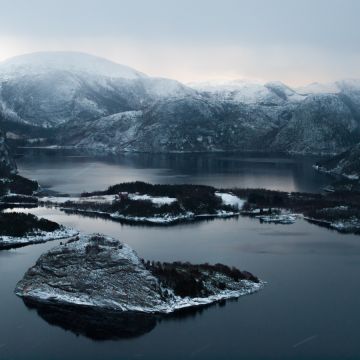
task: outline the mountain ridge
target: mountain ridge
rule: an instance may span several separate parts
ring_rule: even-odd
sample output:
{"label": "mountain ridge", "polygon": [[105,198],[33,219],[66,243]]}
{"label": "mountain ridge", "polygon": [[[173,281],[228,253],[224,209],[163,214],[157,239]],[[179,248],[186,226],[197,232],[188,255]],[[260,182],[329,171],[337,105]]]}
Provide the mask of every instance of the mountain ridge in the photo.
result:
{"label": "mountain ridge", "polygon": [[[344,80],[322,87],[313,83],[308,91],[292,88],[278,81],[264,83],[235,80],[226,85],[209,87],[192,85],[188,86],[171,79],[150,77],[135,70],[91,55],[66,52],[65,61],[61,60],[61,53],[39,53],[8,60],[0,65],[0,113],[9,124],[23,123],[32,126],[53,129],[56,144],[115,152],[132,151],[162,152],[177,151],[274,151],[300,153],[340,153],[360,141],[360,80]],[[23,132],[22,136],[25,140],[29,137]]]}

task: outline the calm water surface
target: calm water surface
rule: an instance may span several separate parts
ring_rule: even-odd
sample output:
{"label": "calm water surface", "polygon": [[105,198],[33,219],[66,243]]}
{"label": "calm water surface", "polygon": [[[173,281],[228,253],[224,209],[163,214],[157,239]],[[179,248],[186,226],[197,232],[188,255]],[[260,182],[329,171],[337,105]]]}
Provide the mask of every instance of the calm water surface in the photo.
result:
{"label": "calm water surface", "polygon": [[329,182],[328,176],[320,174],[311,167],[317,161],[317,157],[299,157],[259,155],[251,154],[226,154],[222,153],[210,154],[129,154],[96,158],[72,151],[20,149],[17,160],[20,171],[23,175],[38,180],[42,186],[66,193],[77,193],[102,189],[119,182],[141,180],[154,183],[193,183],[210,185],[218,187],[240,187],[263,188],[288,191],[316,192]]}
{"label": "calm water surface", "polygon": [[[76,215],[67,215],[55,209],[39,208],[31,212],[86,232],[102,232],[128,242],[143,258],[163,261],[220,262],[253,272],[268,283],[261,292],[229,302],[224,306],[216,305],[191,315],[165,319],[141,336],[113,341],[95,341],[55,325],[50,325],[34,311],[27,308],[22,301],[13,294],[14,285],[44,251],[54,246],[56,242],[0,252],[0,359],[243,359],[359,359],[360,291],[359,287],[360,265],[360,236],[344,235],[299,220],[293,225],[260,224],[256,219],[242,218],[187,224],[164,228],[128,226],[102,219],[87,218]],[[223,186],[260,186],[290,190],[316,191],[329,180],[312,172],[310,159],[297,160],[290,158],[273,159],[265,157],[251,160],[233,155],[228,158],[224,155],[208,156],[201,160],[198,156],[174,157],[146,158],[140,155],[118,160],[82,158],[61,158],[59,154],[44,155],[40,160],[28,156],[21,158],[19,165],[23,174],[40,180],[44,185],[56,190],[70,192],[101,188],[118,181],[141,179],[156,182],[195,182]]]}

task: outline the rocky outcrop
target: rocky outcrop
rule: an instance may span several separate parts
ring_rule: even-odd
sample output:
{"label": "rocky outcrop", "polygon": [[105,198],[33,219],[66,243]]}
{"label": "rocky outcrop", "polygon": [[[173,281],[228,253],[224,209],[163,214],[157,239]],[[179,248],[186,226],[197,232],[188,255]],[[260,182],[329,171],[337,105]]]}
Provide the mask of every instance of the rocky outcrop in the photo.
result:
{"label": "rocky outcrop", "polygon": [[169,313],[182,308],[208,304],[223,299],[249,294],[261,288],[262,284],[255,278],[246,273],[234,278],[226,272],[214,269],[211,277],[207,276],[201,271],[204,289],[207,289],[206,296],[198,296],[194,297],[177,295],[175,289],[168,286],[150,271],[131,248],[117,240],[101,235],[95,235],[87,236],[83,235],[77,239],[56,247],[41,256],[34,267],[29,269],[22,280],[16,285],[16,294],[26,299],[42,303],[77,306],[85,306],[98,309],[150,313]]}

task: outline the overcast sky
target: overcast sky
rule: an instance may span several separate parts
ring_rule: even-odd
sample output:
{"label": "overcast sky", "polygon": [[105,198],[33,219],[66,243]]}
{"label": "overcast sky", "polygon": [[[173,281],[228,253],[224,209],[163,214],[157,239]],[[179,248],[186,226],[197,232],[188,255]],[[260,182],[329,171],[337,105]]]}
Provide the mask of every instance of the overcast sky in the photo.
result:
{"label": "overcast sky", "polygon": [[37,51],[66,50],[86,52],[98,55],[135,68],[150,75],[175,78],[184,82],[243,78],[263,80],[280,80],[292,85],[299,85],[316,81],[326,82],[342,78],[360,78],[360,0],[158,0],[0,0],[0,60],[19,54]]}

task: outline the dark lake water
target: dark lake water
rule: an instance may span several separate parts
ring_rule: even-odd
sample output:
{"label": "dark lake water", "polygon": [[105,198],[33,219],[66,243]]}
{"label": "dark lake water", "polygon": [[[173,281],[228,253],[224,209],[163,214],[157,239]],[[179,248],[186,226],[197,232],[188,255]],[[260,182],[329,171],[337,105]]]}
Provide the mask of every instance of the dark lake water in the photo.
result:
{"label": "dark lake water", "polygon": [[317,157],[299,157],[247,154],[227,154],[223,153],[207,154],[129,154],[96,158],[68,150],[40,150],[20,149],[17,160],[22,175],[38,180],[43,186],[65,193],[78,193],[85,190],[90,191],[102,189],[110,185],[121,182],[140,180],[155,183],[189,183],[204,184],[219,187],[234,187],[263,188],[288,191],[316,192],[329,182],[329,176],[317,173],[311,166],[316,162]]}
{"label": "dark lake water", "polygon": [[[251,359],[360,359],[359,331],[360,317],[360,236],[344,235],[308,223],[300,219],[293,225],[260,224],[257,220],[243,217],[179,225],[165,228],[129,226],[110,221],[65,214],[56,209],[38,208],[31,212],[86,232],[101,232],[118,238],[132,246],[140,256],[151,260],[223,263],[251,271],[267,282],[266,287],[258,293],[228,302],[224,306],[216,305],[188,315],[165,318],[139,336],[117,340],[96,341],[56,325],[50,325],[33,310],[29,309],[12,293],[16,283],[43,252],[54,246],[56,242],[0,252],[0,359]],[[134,179],[163,183],[195,182],[227,187],[232,186],[266,187],[288,190],[316,191],[329,181],[311,170],[311,159],[257,157],[253,158],[234,155],[201,155],[145,157],[141,155],[123,157],[118,160],[65,157],[43,153],[40,160],[29,155],[18,160],[20,169],[24,175],[37,179],[45,185],[59,191],[76,192],[101,188],[115,182]]]}

